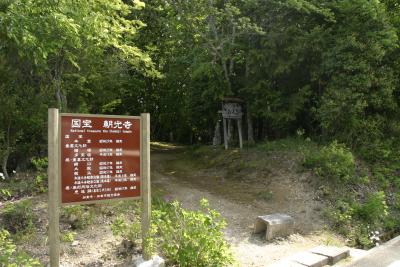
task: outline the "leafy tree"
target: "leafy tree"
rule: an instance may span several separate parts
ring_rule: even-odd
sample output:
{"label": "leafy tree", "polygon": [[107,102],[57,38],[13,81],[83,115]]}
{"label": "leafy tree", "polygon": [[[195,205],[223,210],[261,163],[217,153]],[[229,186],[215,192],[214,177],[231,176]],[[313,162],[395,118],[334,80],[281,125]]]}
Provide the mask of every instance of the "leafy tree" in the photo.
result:
{"label": "leafy tree", "polygon": [[81,67],[79,62],[81,58],[93,57],[100,60],[104,54],[111,52],[116,54],[120,60],[126,61],[136,70],[149,75],[158,75],[149,56],[135,46],[132,42],[132,37],[143,24],[136,20],[129,20],[125,18],[130,12],[138,10],[144,7],[144,3],[138,0],[129,5],[120,0],[73,1],[36,0],[26,1],[14,0],[2,15],[1,25],[6,29],[6,37],[13,41],[13,45],[18,49],[18,53],[21,57],[26,58],[37,66],[43,74],[45,84],[54,90],[58,108],[63,109],[67,107],[66,89],[62,86],[64,74],[69,71],[78,72]]}

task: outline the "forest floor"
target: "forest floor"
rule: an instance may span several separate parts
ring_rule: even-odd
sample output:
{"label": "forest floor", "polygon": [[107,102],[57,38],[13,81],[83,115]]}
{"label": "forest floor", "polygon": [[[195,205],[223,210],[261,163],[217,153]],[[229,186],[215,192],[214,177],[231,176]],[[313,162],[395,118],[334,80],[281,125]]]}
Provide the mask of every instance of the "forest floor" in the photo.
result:
{"label": "forest floor", "polygon": [[[214,149],[209,147],[201,148],[197,151],[191,148],[167,145],[158,143],[152,146],[152,189],[154,194],[168,201],[175,199],[181,202],[186,209],[197,209],[201,198],[208,199],[211,207],[220,212],[227,222],[225,237],[231,245],[239,266],[267,266],[289,255],[320,245],[344,245],[344,240],[329,230],[322,216],[325,209],[324,205],[319,199],[317,178],[302,169],[300,155],[294,152],[286,151],[267,153],[254,148],[241,151],[234,149],[226,151],[220,148]],[[91,205],[96,212],[92,223],[85,230],[77,230],[74,240],[70,242],[62,242],[61,266],[131,266],[132,253],[126,255],[121,238],[114,237],[111,231],[111,225],[117,216],[117,209],[127,214],[135,203],[124,201],[129,204]],[[34,212],[38,217],[35,234],[19,242],[17,246],[47,264],[48,260],[47,233],[47,193],[37,196],[31,197]],[[252,233],[254,222],[257,216],[273,213],[287,213],[295,219],[295,234],[288,237],[267,242],[263,236]],[[62,234],[70,231],[66,222],[61,218],[60,225]],[[5,203],[0,203],[0,210]]]}

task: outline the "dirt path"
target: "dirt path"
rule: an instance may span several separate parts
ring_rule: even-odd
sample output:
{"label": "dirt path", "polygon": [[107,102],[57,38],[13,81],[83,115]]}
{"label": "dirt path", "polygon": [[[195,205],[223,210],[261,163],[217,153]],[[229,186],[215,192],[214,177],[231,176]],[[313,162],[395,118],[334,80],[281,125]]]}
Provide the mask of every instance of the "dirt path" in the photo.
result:
{"label": "dirt path", "polygon": [[[184,178],[177,176],[175,171],[166,172],[166,169],[172,170],[167,166],[173,159],[179,160],[179,153],[159,152],[155,151],[152,155],[152,188],[163,190],[168,198],[176,199],[182,203],[184,207],[196,210],[199,206],[199,200],[203,198],[208,199],[211,207],[219,211],[226,220],[228,224],[225,234],[226,238],[232,246],[236,258],[240,266],[267,266],[289,255],[323,244],[338,244],[343,243],[338,237],[324,230],[324,224],[321,218],[321,210],[318,202],[313,200],[313,196],[300,183],[296,186],[290,188],[291,176],[284,179],[278,175],[279,182],[270,182],[268,187],[278,196],[273,200],[268,202],[251,199],[245,196],[240,200],[240,189],[233,193],[236,195],[231,197],[213,192],[213,181],[214,177],[206,177],[204,172],[195,170]],[[293,216],[296,221],[296,233],[288,238],[271,242],[267,242],[259,235],[252,234],[253,223],[257,216],[275,212],[285,212]],[[236,181],[222,181],[225,187],[233,188]],[[244,184],[245,191],[248,195],[250,189]],[[198,181],[193,184],[193,180]]]}

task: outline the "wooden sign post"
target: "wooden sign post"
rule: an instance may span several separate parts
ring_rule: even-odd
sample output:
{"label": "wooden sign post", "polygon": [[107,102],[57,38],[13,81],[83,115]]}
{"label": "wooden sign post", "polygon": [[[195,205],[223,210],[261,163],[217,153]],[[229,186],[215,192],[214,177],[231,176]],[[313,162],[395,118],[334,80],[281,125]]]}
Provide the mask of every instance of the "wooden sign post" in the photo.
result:
{"label": "wooden sign post", "polygon": [[[60,254],[59,231],[59,213],[60,205],[71,205],[107,202],[111,200],[132,199],[142,199],[142,222],[143,246],[147,245],[145,241],[150,227],[151,200],[150,185],[150,114],[141,114],[141,116],[124,116],[81,114],[58,114],[58,109],[49,109],[49,222],[50,266],[58,267]],[[148,259],[149,255],[143,254],[144,258]]]}
{"label": "wooden sign post", "polygon": [[229,120],[235,120],[237,121],[237,125],[239,138],[239,146],[242,150],[243,145],[242,136],[242,118],[243,114],[242,112],[242,108],[240,104],[241,100],[235,99],[231,99],[225,98],[223,103],[222,106],[223,128],[224,136],[224,143],[225,149],[228,149],[228,128],[227,123],[228,125]]}

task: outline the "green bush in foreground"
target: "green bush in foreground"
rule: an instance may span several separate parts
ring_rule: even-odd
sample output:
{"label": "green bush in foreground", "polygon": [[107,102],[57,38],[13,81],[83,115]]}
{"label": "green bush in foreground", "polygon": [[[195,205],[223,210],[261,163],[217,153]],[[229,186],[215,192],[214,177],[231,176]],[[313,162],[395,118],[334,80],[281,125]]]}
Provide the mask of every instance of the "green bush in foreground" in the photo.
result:
{"label": "green bush in foreground", "polygon": [[10,234],[5,230],[0,230],[0,266],[9,267],[31,267],[42,266],[38,260],[32,258],[28,255],[24,253],[17,251],[15,245],[10,239]]}
{"label": "green bush in foreground", "polygon": [[305,156],[304,166],[313,170],[314,170],[317,175],[336,181],[336,180],[343,181],[349,181],[355,174],[356,169],[354,156],[350,150],[343,145],[338,143],[335,141],[329,145],[324,147],[320,150],[309,153]]}
{"label": "green bush in foreground", "polygon": [[[165,257],[168,263],[174,266],[191,267],[220,266],[224,266],[232,264],[234,260],[228,244],[225,240],[222,231],[225,227],[226,223],[219,213],[209,207],[207,199],[201,200],[201,209],[196,211],[184,210],[179,202],[168,203],[155,199],[152,214],[152,223],[149,237],[145,240],[147,249],[147,253],[152,254],[159,252]],[[119,217],[113,223],[112,228],[113,234],[121,236],[135,245],[140,237],[140,224],[137,220],[130,224],[126,223],[123,217]]]}
{"label": "green bush in foreground", "polygon": [[156,237],[152,241],[159,245],[163,255],[167,258],[170,263],[180,266],[224,266],[233,263],[233,257],[228,244],[225,240],[222,231],[226,225],[225,221],[218,212],[210,208],[207,200],[203,199],[201,202],[201,210],[191,211],[183,209],[180,203],[176,202],[169,204],[162,204],[159,209],[155,209],[152,214],[153,226],[153,233]]}

